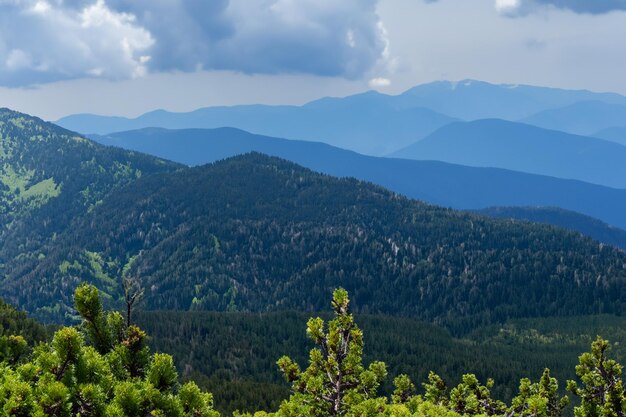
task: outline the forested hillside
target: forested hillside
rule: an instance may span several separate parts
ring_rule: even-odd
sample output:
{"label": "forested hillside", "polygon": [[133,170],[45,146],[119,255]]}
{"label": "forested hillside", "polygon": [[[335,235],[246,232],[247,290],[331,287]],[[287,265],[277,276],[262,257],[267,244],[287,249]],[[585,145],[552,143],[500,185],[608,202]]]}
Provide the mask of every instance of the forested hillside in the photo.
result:
{"label": "forested hillside", "polygon": [[2,290],[9,300],[45,318],[52,304],[60,311],[72,301],[57,289],[72,286],[77,277],[98,284],[109,298],[119,298],[119,276],[134,276],[146,290],[145,301],[147,309],[259,311],[294,309],[310,311],[323,309],[329,290],[339,284],[352,291],[359,312],[410,316],[442,324],[459,333],[478,325],[522,317],[623,312],[626,254],[573,233],[545,226],[490,219],[415,202],[366,183],[320,175],[282,160],[253,153],[197,168],[142,178],[106,199],[48,247],[45,258],[27,265],[8,279]]}
{"label": "forested hillside", "polygon": [[[46,255],[40,249],[69,227],[74,218],[93,209],[113,190],[121,187],[144,175],[175,170],[178,165],[148,156],[117,149],[104,147],[59,127],[36,118],[5,109],[0,109],[0,275],[3,287],[7,285],[6,276],[12,273],[27,261],[41,259]],[[19,291],[29,292],[30,288],[23,288]],[[53,291],[62,292],[62,288],[58,287]]]}

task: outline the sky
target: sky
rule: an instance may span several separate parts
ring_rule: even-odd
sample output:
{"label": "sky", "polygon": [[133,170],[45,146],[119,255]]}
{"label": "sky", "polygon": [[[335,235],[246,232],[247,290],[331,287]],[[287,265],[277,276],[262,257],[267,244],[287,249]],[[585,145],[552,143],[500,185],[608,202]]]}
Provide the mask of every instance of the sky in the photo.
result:
{"label": "sky", "polygon": [[478,79],[495,83],[527,84],[626,93],[626,0],[104,0],[0,0],[0,105],[53,120],[72,113],[92,113],[133,117],[158,108],[183,112],[206,106],[260,103],[269,104],[300,104],[324,96],[343,96],[373,89],[395,95],[417,84],[440,80]]}

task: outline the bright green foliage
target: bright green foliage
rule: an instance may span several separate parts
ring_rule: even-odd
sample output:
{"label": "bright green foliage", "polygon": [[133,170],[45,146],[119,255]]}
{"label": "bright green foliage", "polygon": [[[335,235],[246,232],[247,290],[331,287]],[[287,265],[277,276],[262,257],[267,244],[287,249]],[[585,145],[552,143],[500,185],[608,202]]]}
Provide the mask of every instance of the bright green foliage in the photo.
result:
{"label": "bright green foliage", "polygon": [[425,390],[425,399],[435,404],[443,405],[447,406],[448,404],[446,394],[447,388],[445,383],[441,377],[431,371],[428,376],[428,383],[424,383],[423,386]]}
{"label": "bright green foliage", "polygon": [[443,379],[433,372],[429,374],[427,383],[423,384],[425,391],[424,396],[416,394],[415,386],[407,375],[400,375],[394,379],[395,389],[391,399],[377,395],[376,390],[386,375],[385,365],[375,361],[367,371],[362,366],[363,345],[362,335],[348,311],[348,296],[344,290],[338,290],[334,293],[332,305],[336,317],[326,327],[320,318],[310,320],[307,327],[307,333],[317,346],[311,351],[309,367],[304,371],[289,357],[282,358],[277,362],[287,380],[292,382],[293,393],[290,399],[282,404],[275,416],[280,417],[301,416],[305,417],[330,416],[371,417],[485,417],[489,416],[506,417],[561,417],[569,399],[559,396],[557,382],[546,368],[538,383],[533,383],[527,378],[520,380],[520,390],[510,406],[491,397],[491,389],[495,381],[489,378],[484,386],[474,374],[465,374],[459,384],[448,391]]}
{"label": "bright green foliage", "polygon": [[[362,364],[363,346],[363,334],[354,322],[354,318],[349,312],[349,300],[347,291],[341,289],[334,291],[332,303],[335,318],[329,322],[326,330],[322,318],[310,319],[307,326],[307,333],[317,346],[310,353],[310,365],[303,373],[296,363],[287,357],[281,357],[278,364],[286,379],[293,384],[294,394],[289,401],[283,404],[280,413],[286,416],[297,416],[303,414],[309,416],[329,416],[360,415],[371,413],[366,408],[378,409],[379,405],[375,398],[378,387],[387,374],[386,366],[380,362],[373,362],[366,370]],[[357,413],[356,408],[361,409]]]}
{"label": "bright green foliage", "polygon": [[[82,285],[75,292],[77,308],[83,318],[81,328],[65,327],[56,332],[49,343],[41,343],[33,349],[32,356],[24,355],[26,344],[22,337],[3,336],[3,356],[0,362],[0,416],[112,417],[220,417],[213,407],[213,398],[192,382],[179,384],[177,371],[171,356],[164,354],[151,355],[146,345],[146,334],[136,326],[127,326],[119,313],[107,313],[102,308],[97,289]],[[277,362],[286,379],[292,383],[292,394],[275,413],[259,412],[252,414],[235,413],[235,417],[320,417],[324,416],[371,417],[561,417],[569,399],[559,395],[559,385],[547,368],[536,384],[525,378],[520,381],[519,392],[509,405],[492,398],[493,380],[488,379],[484,386],[474,374],[465,374],[458,385],[449,390],[441,377],[431,371],[422,395],[417,395],[415,386],[406,374],[394,379],[395,390],[390,397],[379,395],[378,390],[387,375],[386,364],[374,361],[367,368],[363,364],[363,335],[349,311],[349,299],[346,290],[334,291],[332,303],[334,318],[327,323],[320,318],[309,319],[306,332],[316,346],[310,351],[308,367],[303,371],[294,360],[284,356]],[[583,354],[576,369],[583,386],[569,380],[568,389],[581,399],[581,405],[575,408],[575,417],[624,417],[626,402],[622,380],[622,368],[617,362],[606,358],[607,342],[599,337],[592,345],[592,352]]]}
{"label": "bright green foliage", "polygon": [[27,347],[27,343],[23,337],[18,335],[18,336],[11,335],[9,336],[0,336],[0,362],[9,362],[7,363],[15,364],[24,353]]}
{"label": "bright green foliage", "polygon": [[104,313],[100,301],[98,292],[94,287],[82,285],[75,292],[77,308],[83,318],[82,332],[76,327],[65,327],[55,333],[50,343],[43,343],[36,347],[29,361],[21,364],[18,360],[25,347],[25,341],[19,337],[7,337],[0,340],[10,342],[2,352],[0,367],[0,416],[68,417],[73,416],[89,417],[110,416],[130,417],[157,416],[180,417],[217,417],[211,395],[202,392],[192,382],[179,387],[178,378],[171,356],[163,354],[150,355],[145,343],[146,334],[134,325],[126,328],[123,318],[117,313]]}
{"label": "bright green foliage", "polygon": [[463,415],[485,415],[490,416],[503,414],[506,409],[505,404],[491,398],[490,389],[493,387],[494,381],[490,379],[482,386],[474,374],[467,374],[462,376],[462,382],[450,391],[450,396],[449,407],[454,411]]}
{"label": "bright green foliage", "polygon": [[580,388],[575,381],[568,381],[567,387],[570,392],[581,399],[581,405],[575,408],[575,417],[624,417],[626,413],[626,397],[622,377],[623,367],[615,361],[606,357],[606,353],[609,348],[609,342],[598,336],[592,344],[591,352],[582,354],[579,358],[579,363],[576,367],[576,372],[583,384]]}
{"label": "bright green foliage", "polygon": [[147,377],[148,381],[156,388],[160,391],[164,392],[173,390],[178,380],[178,375],[171,356],[164,354],[155,354],[149,369]]}
{"label": "bright green foliage", "polygon": [[402,404],[407,402],[411,397],[415,395],[416,390],[415,386],[407,375],[400,375],[394,379],[394,383],[395,389],[392,398],[393,402],[397,404]]}
{"label": "bright green foliage", "polygon": [[512,404],[510,410],[514,415],[540,417],[558,417],[562,415],[565,408],[569,402],[568,397],[564,396],[559,398],[558,391],[558,383],[556,379],[551,377],[549,369],[545,369],[539,382],[532,384],[528,378],[523,378],[520,382],[519,395],[512,400]]}

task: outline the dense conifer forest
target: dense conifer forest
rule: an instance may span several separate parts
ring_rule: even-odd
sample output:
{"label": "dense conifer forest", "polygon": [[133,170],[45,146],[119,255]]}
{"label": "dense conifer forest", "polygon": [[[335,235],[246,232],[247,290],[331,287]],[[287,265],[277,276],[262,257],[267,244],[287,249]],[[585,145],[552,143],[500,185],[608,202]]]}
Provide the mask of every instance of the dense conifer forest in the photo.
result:
{"label": "dense conifer forest", "polygon": [[244,311],[288,310],[321,311],[332,285],[340,284],[352,292],[358,312],[408,316],[442,324],[458,334],[477,326],[513,318],[623,312],[625,296],[626,254],[612,247],[597,243],[581,235],[548,226],[491,219],[432,206],[406,199],[370,184],[317,174],[288,162],[258,154],[250,154],[209,165],[168,174],[143,177],[113,194],[77,222],[46,249],[46,258],[31,262],[3,290],[11,302],[40,313],[61,300],[72,305],[66,294],[57,292],[59,282],[71,287],[77,276],[94,283],[113,299],[120,298],[120,287],[115,285],[117,276],[135,276],[146,290],[146,309]]}
{"label": "dense conifer forest", "polygon": [[[576,378],[573,366],[579,354],[588,348],[597,334],[611,337],[613,354],[621,361],[626,361],[626,318],[611,316],[582,316],[570,318],[557,318],[513,320],[505,324],[483,327],[462,338],[454,338],[445,330],[431,324],[410,319],[385,316],[356,315],[356,320],[364,331],[365,361],[382,360],[387,364],[391,375],[407,374],[415,381],[425,381],[430,371],[434,371],[447,381],[454,382],[464,373],[475,373],[480,380],[494,379],[493,397],[508,401],[517,393],[520,377],[539,377],[546,366],[561,380]],[[239,410],[275,409],[288,394],[288,387],[276,371],[275,360],[282,354],[289,354],[300,363],[305,363],[312,344],[301,325],[309,318],[306,313],[286,312],[266,313],[166,312],[141,311],[137,320],[151,337],[149,343],[154,349],[171,353],[183,378],[191,379],[214,394],[216,408],[226,412]],[[393,391],[392,381],[388,380],[381,387],[381,392],[389,394]],[[329,313],[322,313],[321,318],[330,319]]]}

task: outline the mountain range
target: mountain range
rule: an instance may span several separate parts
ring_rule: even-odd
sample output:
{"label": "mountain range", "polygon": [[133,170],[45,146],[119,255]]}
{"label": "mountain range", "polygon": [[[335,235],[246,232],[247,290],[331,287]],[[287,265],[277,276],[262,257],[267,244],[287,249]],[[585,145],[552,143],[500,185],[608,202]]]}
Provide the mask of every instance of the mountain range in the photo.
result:
{"label": "mountain range", "polygon": [[[221,410],[275,408],[288,392],[272,372],[276,358],[295,346],[302,355],[308,346],[296,323],[325,308],[334,287],[348,289],[355,312],[373,338],[365,340],[369,350],[387,361],[393,374],[405,372],[421,382],[434,362],[444,365],[435,369],[448,378],[476,369],[497,380],[496,396],[509,400],[520,377],[548,365],[562,377],[574,378],[572,362],[596,333],[622,339],[623,319],[603,314],[623,315],[626,307],[626,230],[626,159],[622,117],[626,99],[619,95],[467,81],[423,84],[396,96],[370,92],[343,98],[325,98],[300,106],[243,106],[207,108],[188,113],[154,112],[132,119],[79,115],[60,121],[70,130],[6,109],[0,109],[0,297],[47,323],[76,322],[72,290],[83,281],[98,286],[106,309],[124,306],[124,279],[132,280],[145,290],[136,318],[151,331],[153,348],[175,354],[181,374],[214,391]],[[47,337],[48,330],[0,300],[0,332],[22,333],[32,344]],[[623,343],[612,346],[623,358]],[[71,130],[91,133],[89,139]]]}
{"label": "mountain range", "polygon": [[[350,290],[361,312],[410,316],[442,324],[459,333],[479,325],[519,317],[622,312],[626,254],[578,234],[549,226],[492,219],[420,203],[368,183],[316,173],[290,162],[256,153],[242,155],[191,168],[133,151],[100,145],[38,119],[6,110],[2,115],[3,136],[11,138],[3,148],[4,211],[14,216],[2,222],[9,238],[1,251],[4,276],[0,296],[46,320],[71,319],[71,289],[82,280],[95,283],[113,306],[122,295],[120,277],[135,277],[146,290],[147,309],[264,311],[289,309],[318,310],[326,304],[328,290],[340,285]],[[255,143],[325,164],[334,176],[347,177],[355,169],[414,184],[427,184],[426,190],[441,198],[466,198],[466,204],[479,201],[488,191],[498,198],[520,196],[520,180],[540,195],[572,199],[578,189],[597,207],[616,211],[615,218],[623,218],[619,203],[626,191],[502,170],[463,167],[442,163],[368,157],[322,144],[263,138],[233,129],[173,131],[150,129],[102,138],[113,142],[129,134],[165,151],[171,138],[186,138],[185,150],[219,159],[248,150]],[[613,204],[597,204],[603,198],[614,197]],[[593,293],[594,303],[579,303]],[[54,166],[42,165],[39,161],[54,160]],[[19,224],[23,233],[13,234]]]}
{"label": "mountain range", "polygon": [[486,119],[469,122],[453,123],[441,128],[425,138],[391,155],[395,157],[424,160],[434,160],[470,166],[501,168],[562,178],[579,180],[616,188],[626,188],[626,146],[600,139],[569,134],[560,131],[544,129],[524,124],[495,119]]}
{"label": "mountain range", "polygon": [[[5,109],[0,111],[1,223],[1,297],[49,323],[74,321],[72,290],[82,281],[96,284],[108,308],[123,305],[123,278],[131,278],[145,289],[140,320],[150,329],[156,349],[177,354],[180,373],[216,391],[221,410],[260,404],[275,407],[286,392],[268,373],[277,353],[285,353],[285,341],[295,340],[300,351],[304,343],[295,336],[294,323],[305,312],[325,310],[331,290],[339,286],[348,289],[357,314],[378,314],[363,318],[365,328],[376,337],[366,342],[389,363],[394,373],[407,372],[422,380],[433,360],[442,362],[441,375],[458,375],[477,366],[498,380],[497,395],[510,397],[522,372],[539,370],[547,364],[560,373],[588,342],[585,335],[608,331],[614,336],[623,326],[623,319],[581,314],[624,313],[626,294],[626,252],[597,240],[623,239],[623,232],[583,216],[558,209],[492,208],[477,215],[419,202],[369,182],[345,177],[357,175],[423,195],[466,204],[535,199],[585,207],[621,222],[626,191],[581,182],[490,168],[475,168],[438,162],[364,156],[324,144],[263,137],[231,128],[209,130],[195,129],[176,131],[155,128],[95,137],[100,142],[134,149],[105,146],[41,120]],[[0,325],[23,334],[32,342],[46,338],[46,329],[0,301]],[[561,226],[584,231],[595,239],[554,226],[511,219],[524,218],[552,223],[570,219]],[[289,161],[287,157],[310,164],[315,171]],[[251,151],[281,154],[282,159]],[[525,323],[514,319],[538,317]],[[491,352],[477,361],[480,352]]]}
{"label": "mountain range", "polygon": [[544,128],[558,130],[570,133],[589,136],[600,130],[613,127],[622,127],[626,126],[626,104],[620,104],[594,100],[579,102],[560,108],[545,110],[522,120],[523,122]]}
{"label": "mountain range", "polygon": [[610,128],[606,128],[592,134],[593,137],[597,137],[603,139],[612,141],[626,146],[626,127],[612,127]]}
{"label": "mountain range", "polygon": [[99,116],[84,115],[70,116],[57,122],[62,126],[88,134],[98,134],[149,127],[180,128],[204,128],[235,127],[261,134],[326,142],[342,148],[352,149],[367,154],[385,154],[414,142],[455,119],[426,108],[416,107],[398,108],[383,95],[375,92],[371,92],[338,100],[323,100],[302,106],[265,106],[259,105],[206,108],[187,113],[172,113],[161,110],[145,114],[135,119],[108,118]]}
{"label": "mountain range", "polygon": [[320,143],[280,139],[256,135],[230,128],[214,129],[194,129],[172,130],[152,128],[118,133],[105,136],[91,135],[93,139],[101,143],[150,154],[190,166],[200,165],[253,151],[279,157],[320,172],[339,177],[352,177],[377,184],[408,197],[447,207],[462,209],[479,209],[495,206],[554,206],[592,216],[612,225],[626,229],[626,191],[575,181],[492,168],[475,168],[434,161],[423,161],[366,156]]}
{"label": "mountain range", "polygon": [[[379,187],[352,179],[338,179],[309,171],[290,162],[257,154],[249,154],[194,168],[167,170],[159,174],[144,175],[122,188],[113,190],[98,204],[76,216],[70,227],[37,250],[36,255],[26,256],[8,268],[1,295],[13,304],[23,306],[39,317],[54,321],[70,313],[70,289],[82,280],[95,283],[113,304],[121,295],[119,277],[134,276],[146,290],[146,309],[261,311],[290,309],[315,310],[325,307],[329,289],[339,286],[349,289],[361,312],[410,316],[440,323],[460,333],[474,326],[515,317],[562,315],[623,311],[621,294],[624,282],[621,266],[626,262],[626,254],[580,235],[546,226],[487,219],[409,200]],[[585,295],[594,292],[594,303]]]}
{"label": "mountain range", "polygon": [[339,147],[371,155],[384,155],[394,152],[419,140],[441,127],[454,121],[497,118],[515,121],[528,118],[540,112],[567,106],[582,102],[596,101],[613,105],[626,105],[626,98],[617,94],[567,90],[519,85],[495,85],[475,80],[466,80],[458,82],[441,81],[417,86],[401,94],[393,96],[372,91],[343,98],[324,98],[299,106],[278,106],[256,105],[225,107],[209,107],[185,113],[176,113],[160,110],[144,114],[134,119],[83,114],[67,116],[56,122],[63,127],[86,134],[103,134],[149,127],[159,127],[172,129],[233,127],[264,135],[323,142]]}

